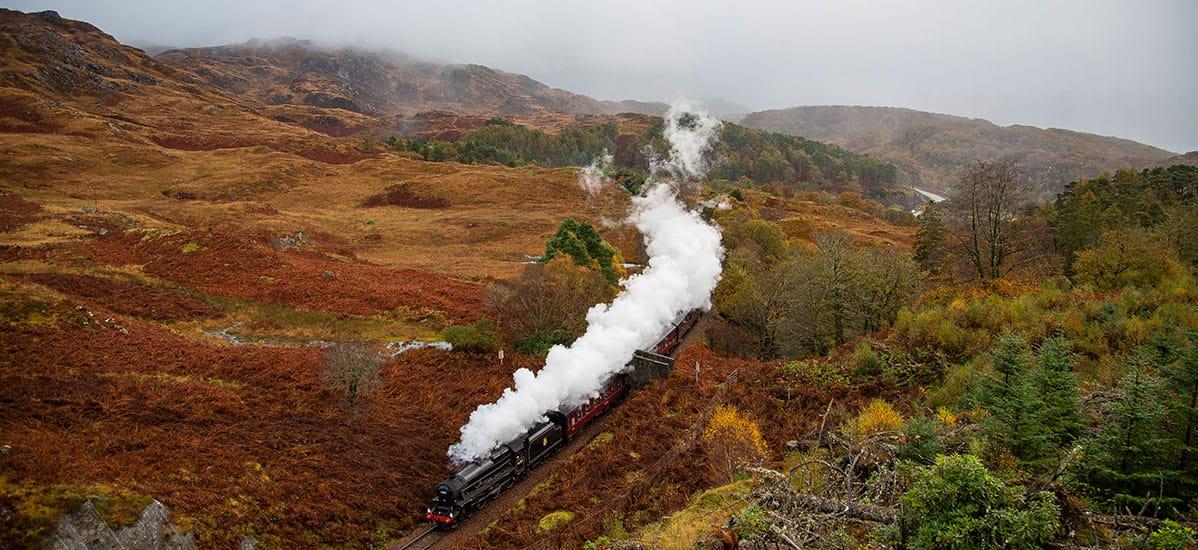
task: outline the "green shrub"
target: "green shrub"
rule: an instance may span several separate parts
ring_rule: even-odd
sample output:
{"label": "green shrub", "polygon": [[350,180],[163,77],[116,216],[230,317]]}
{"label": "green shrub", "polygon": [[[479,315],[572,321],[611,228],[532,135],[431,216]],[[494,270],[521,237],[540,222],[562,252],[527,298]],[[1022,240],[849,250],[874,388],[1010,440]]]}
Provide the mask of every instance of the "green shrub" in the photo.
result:
{"label": "green shrub", "polygon": [[1176,522],[1171,520],[1165,520],[1163,527],[1155,531],[1149,535],[1149,542],[1151,547],[1155,550],[1179,550],[1195,543],[1195,531],[1191,528],[1182,526]]}
{"label": "green shrub", "polygon": [[493,329],[493,324],[489,318],[482,318],[471,325],[457,325],[448,327],[441,332],[441,338],[450,343],[455,351],[476,352],[491,352],[503,346],[503,340]]}
{"label": "green shrub", "polygon": [[573,520],[576,514],[567,510],[559,510],[548,514],[544,516],[539,520],[535,531],[540,534],[550,531]]}
{"label": "green shrub", "polygon": [[589,222],[578,222],[571,218],[565,218],[559,225],[554,235],[546,244],[545,254],[538,262],[546,264],[560,253],[570,257],[577,266],[598,269],[611,286],[618,283],[618,275],[613,262],[615,255],[614,249],[604,243],[595,228]]}
{"label": "green shrub", "polygon": [[902,428],[903,438],[899,446],[898,453],[898,458],[928,465],[933,464],[937,456],[944,451],[944,446],[940,441],[940,425],[936,420],[922,417],[910,419]]}
{"label": "green shrub", "polygon": [[972,455],[943,455],[936,458],[934,466],[919,469],[915,483],[901,498],[900,528],[905,534],[910,549],[941,549],[1040,548],[1059,527],[1059,511],[1050,493],[1042,492],[1029,502],[1020,487],[1008,486],[989,472],[978,458]]}

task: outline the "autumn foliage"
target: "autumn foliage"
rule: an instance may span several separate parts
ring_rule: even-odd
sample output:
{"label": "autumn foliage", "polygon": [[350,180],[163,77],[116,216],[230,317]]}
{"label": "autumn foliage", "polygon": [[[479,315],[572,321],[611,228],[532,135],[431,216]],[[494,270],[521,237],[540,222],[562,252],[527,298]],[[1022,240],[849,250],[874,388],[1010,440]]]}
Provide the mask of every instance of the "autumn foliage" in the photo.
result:
{"label": "autumn foliage", "polygon": [[747,465],[757,464],[768,458],[769,450],[756,423],[732,405],[720,405],[716,409],[703,432],[703,444],[709,455],[713,469],[718,478],[729,479],[740,468]]}

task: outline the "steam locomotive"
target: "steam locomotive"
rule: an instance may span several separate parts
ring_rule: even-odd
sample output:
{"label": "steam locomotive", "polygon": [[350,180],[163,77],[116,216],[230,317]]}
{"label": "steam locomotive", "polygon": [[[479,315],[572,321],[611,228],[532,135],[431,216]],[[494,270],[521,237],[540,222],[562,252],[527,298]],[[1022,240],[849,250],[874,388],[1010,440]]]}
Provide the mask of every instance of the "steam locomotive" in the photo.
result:
{"label": "steam locomotive", "polygon": [[[595,397],[573,408],[563,408],[546,412],[546,420],[535,425],[524,434],[499,446],[489,457],[468,464],[436,487],[432,505],[426,512],[426,518],[444,528],[453,528],[526,475],[534,468],[561,448],[577,432],[595,418],[611,408],[631,390],[633,383],[629,374],[621,373],[610,377]],[[659,356],[666,356],[672,353],[686,333],[694,326],[701,314],[700,310],[693,310],[680,319],[671,331],[650,348],[650,352]]]}

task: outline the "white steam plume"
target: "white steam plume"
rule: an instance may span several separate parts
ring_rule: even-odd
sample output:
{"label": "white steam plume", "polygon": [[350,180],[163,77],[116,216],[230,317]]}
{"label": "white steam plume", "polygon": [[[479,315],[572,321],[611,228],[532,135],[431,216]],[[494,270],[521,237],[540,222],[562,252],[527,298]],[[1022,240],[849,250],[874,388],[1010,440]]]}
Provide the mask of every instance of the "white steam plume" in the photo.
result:
{"label": "white steam plume", "polygon": [[[497,402],[477,407],[461,430],[462,440],[448,449],[452,460],[458,464],[484,458],[500,444],[523,434],[554,408],[575,406],[596,394],[608,377],[623,370],[637,349],[647,348],[669,331],[678,315],[695,308],[710,308],[710,295],[720,277],[723,252],[719,231],[682,205],[667,182],[649,181],[646,195],[634,198],[631,219],[645,237],[649,261],[646,270],[623,281],[624,290],[609,305],[599,304],[588,310],[586,333],[568,347],[556,346],[549,351],[544,369],[535,374],[525,368],[514,372],[514,388],[507,388]],[[691,105],[673,106],[669,112],[665,135],[673,145],[668,160],[656,163],[655,172],[683,178],[700,176],[704,167],[703,157],[719,124],[712,116],[695,114]]]}
{"label": "white steam plume", "polygon": [[700,105],[684,98],[679,98],[674,101],[667,113],[663,135],[671,145],[669,157],[666,161],[654,160],[651,167],[656,175],[665,175],[682,180],[700,177],[708,169],[706,153],[722,125],[717,118],[703,111]]}
{"label": "white steam plume", "polygon": [[583,169],[578,178],[579,185],[587,192],[589,197],[594,197],[601,191],[604,178],[603,170],[611,166],[613,159],[612,155],[605,149],[600,156],[596,157],[589,166]]}

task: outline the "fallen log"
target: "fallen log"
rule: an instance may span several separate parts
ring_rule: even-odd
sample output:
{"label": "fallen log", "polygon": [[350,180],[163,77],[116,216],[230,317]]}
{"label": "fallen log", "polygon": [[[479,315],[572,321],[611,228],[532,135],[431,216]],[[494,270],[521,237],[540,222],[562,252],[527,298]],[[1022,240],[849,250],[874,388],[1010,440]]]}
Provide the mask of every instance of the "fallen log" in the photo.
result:
{"label": "fallen log", "polygon": [[830,514],[839,515],[872,522],[883,523],[890,523],[896,521],[898,514],[898,509],[835,499],[830,499],[801,494],[795,494],[793,502],[802,508]]}

